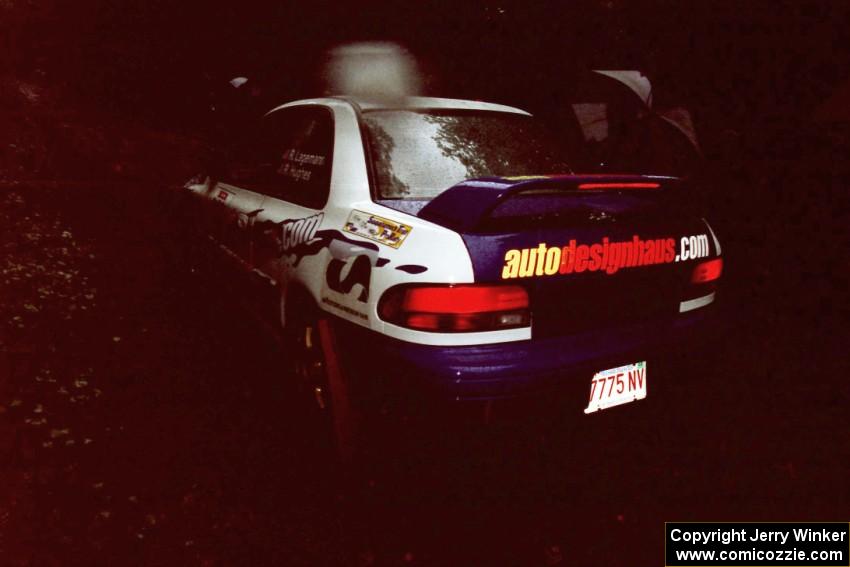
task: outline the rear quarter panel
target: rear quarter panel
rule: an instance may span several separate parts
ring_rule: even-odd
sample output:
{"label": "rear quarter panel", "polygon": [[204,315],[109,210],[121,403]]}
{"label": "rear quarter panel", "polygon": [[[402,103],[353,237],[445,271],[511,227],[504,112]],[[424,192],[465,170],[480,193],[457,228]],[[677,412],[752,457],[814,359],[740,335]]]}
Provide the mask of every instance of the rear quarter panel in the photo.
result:
{"label": "rear quarter panel", "polygon": [[[264,234],[265,241],[278,243],[258,252],[257,269],[277,282],[284,305],[294,285],[306,290],[319,308],[334,316],[400,340],[432,345],[481,344],[526,339],[531,333],[526,329],[479,333],[450,334],[415,331],[383,322],[377,315],[380,296],[390,287],[405,283],[474,283],[472,264],[466,246],[458,233],[410,215],[379,205],[371,200],[366,157],[356,112],[346,101],[325,99],[309,103],[330,107],[334,114],[334,150],[329,201],[322,210],[314,210],[270,197],[264,199],[256,219],[257,231]],[[390,229],[384,235],[372,234],[363,227],[379,228],[382,224]],[[281,319],[285,325],[285,308]]]}

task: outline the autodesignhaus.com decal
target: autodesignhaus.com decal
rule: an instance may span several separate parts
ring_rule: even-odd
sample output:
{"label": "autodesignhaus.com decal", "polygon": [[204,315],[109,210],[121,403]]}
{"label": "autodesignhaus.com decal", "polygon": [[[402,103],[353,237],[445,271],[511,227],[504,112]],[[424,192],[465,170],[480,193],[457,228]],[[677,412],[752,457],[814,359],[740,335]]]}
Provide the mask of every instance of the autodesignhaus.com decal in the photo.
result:
{"label": "autodesignhaus.com decal", "polygon": [[564,246],[552,246],[543,242],[533,248],[511,249],[506,251],[501,278],[506,279],[600,271],[610,275],[621,269],[699,259],[710,255],[709,240],[707,234],[702,234],[679,238],[642,239],[636,234],[632,239],[623,241],[612,241],[607,237],[596,243],[580,244],[574,239]]}

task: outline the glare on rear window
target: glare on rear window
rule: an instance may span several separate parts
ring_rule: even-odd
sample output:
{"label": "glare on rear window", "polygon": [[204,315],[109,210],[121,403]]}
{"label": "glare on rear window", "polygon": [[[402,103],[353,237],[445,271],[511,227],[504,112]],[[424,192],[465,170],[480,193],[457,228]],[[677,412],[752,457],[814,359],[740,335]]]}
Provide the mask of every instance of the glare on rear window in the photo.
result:
{"label": "glare on rear window", "polygon": [[495,176],[516,176],[567,173],[571,171],[565,149],[530,116],[502,112],[482,111],[442,111],[385,110],[363,113],[374,169],[374,179],[379,199],[430,199],[458,182],[471,178]]}

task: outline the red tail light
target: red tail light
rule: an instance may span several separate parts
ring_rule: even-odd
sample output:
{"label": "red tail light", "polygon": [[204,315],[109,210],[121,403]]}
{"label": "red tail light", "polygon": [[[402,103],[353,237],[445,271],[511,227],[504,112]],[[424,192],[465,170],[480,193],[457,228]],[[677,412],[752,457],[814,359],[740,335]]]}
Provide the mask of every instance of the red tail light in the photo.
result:
{"label": "red tail light", "polygon": [[696,284],[712,282],[720,278],[721,274],[722,274],[723,264],[722,258],[719,257],[714,259],[697,264],[692,272],[691,283]]}
{"label": "red tail light", "polygon": [[420,330],[446,332],[477,332],[528,326],[530,321],[529,299],[526,290],[519,286],[493,285],[403,285],[392,288],[383,295],[378,307],[379,316],[385,321],[405,327]]}

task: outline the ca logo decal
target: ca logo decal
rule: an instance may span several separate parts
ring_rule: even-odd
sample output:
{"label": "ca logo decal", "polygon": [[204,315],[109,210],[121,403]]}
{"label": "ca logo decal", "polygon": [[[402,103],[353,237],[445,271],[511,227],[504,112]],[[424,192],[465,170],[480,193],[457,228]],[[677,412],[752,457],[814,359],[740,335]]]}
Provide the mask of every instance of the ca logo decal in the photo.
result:
{"label": "ca logo decal", "polygon": [[334,259],[329,263],[326,275],[326,281],[329,288],[339,293],[348,294],[351,292],[355,285],[359,284],[363,287],[356,300],[364,303],[368,300],[371,271],[371,263],[368,256],[364,255],[359,255],[354,259],[348,272],[344,278],[342,276],[342,271],[347,262],[339,259]]}

